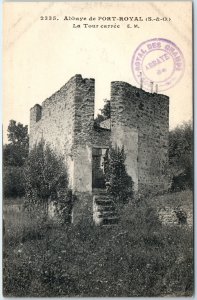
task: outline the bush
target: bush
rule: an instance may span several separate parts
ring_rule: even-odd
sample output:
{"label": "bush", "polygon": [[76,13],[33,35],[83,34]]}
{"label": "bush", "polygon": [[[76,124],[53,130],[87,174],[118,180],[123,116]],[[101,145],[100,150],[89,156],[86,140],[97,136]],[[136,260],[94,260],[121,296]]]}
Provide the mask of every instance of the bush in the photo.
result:
{"label": "bush", "polygon": [[4,166],[3,169],[3,191],[4,197],[12,197],[14,198],[19,197],[23,197],[25,194],[25,184],[24,167],[14,166]]}
{"label": "bush", "polygon": [[104,169],[108,193],[113,196],[113,197],[117,203],[124,204],[128,202],[133,196],[133,183],[132,178],[128,175],[126,170],[125,163],[126,156],[124,151],[124,147],[123,146],[121,150],[118,146],[114,148],[110,148],[108,152],[107,150],[106,152],[104,160]]}
{"label": "bush", "polygon": [[182,190],[186,188],[192,188],[193,184],[193,130],[191,121],[181,125],[170,131],[169,136],[169,163],[171,172],[174,176],[172,182],[172,190]]}
{"label": "bush", "polygon": [[191,174],[190,175],[191,169],[189,173],[186,169],[186,172],[181,173],[178,175],[172,177],[170,189],[173,192],[189,189],[192,189],[192,185],[193,185]]}
{"label": "bush", "polygon": [[71,189],[70,191],[68,187],[68,183],[67,168],[66,170],[64,159],[53,152],[47,144],[45,144],[43,140],[31,150],[25,167],[26,183],[26,206],[30,208],[35,205],[42,205],[46,208],[46,212],[48,215],[48,208],[50,201],[57,205],[57,210],[62,213],[63,210],[66,206],[70,212],[72,209],[72,198],[73,200]]}
{"label": "bush", "polygon": [[183,224],[181,225],[186,224],[187,224],[187,214],[181,207],[177,207],[174,211],[176,215],[178,220],[178,224]]}

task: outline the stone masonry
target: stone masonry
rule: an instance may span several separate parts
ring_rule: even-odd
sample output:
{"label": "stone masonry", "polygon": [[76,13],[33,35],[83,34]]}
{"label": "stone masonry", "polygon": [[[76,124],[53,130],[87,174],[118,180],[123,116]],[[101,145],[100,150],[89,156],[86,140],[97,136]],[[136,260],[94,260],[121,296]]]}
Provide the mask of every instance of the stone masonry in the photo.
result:
{"label": "stone masonry", "polygon": [[[164,95],[153,93],[148,93],[125,82],[116,81],[111,83],[111,119],[101,125],[101,128],[94,128],[94,113],[95,79],[83,79],[81,75],[75,75],[58,91],[49,98],[44,101],[41,106],[37,104],[30,110],[30,149],[42,139],[51,146],[56,153],[64,157],[68,172],[70,186],[74,192],[80,195],[88,194],[92,195],[92,175],[93,163],[92,157],[93,149],[106,149],[113,145],[121,146],[124,145],[126,156],[126,166],[128,174],[133,178],[135,191],[152,190],[152,189],[165,190],[168,185],[168,181],[165,175],[165,171],[168,165],[168,143],[169,121],[169,98]],[[84,206],[84,201],[79,207]]]}

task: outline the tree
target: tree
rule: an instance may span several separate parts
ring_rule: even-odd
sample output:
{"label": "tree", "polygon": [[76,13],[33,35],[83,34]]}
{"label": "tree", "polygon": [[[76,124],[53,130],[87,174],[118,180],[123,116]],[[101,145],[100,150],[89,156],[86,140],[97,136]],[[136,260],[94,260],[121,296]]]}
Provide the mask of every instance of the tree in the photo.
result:
{"label": "tree", "polygon": [[125,165],[125,161],[126,157],[124,149],[124,147],[123,146],[121,150],[119,147],[111,148],[106,152],[104,159],[104,171],[108,187],[108,191],[110,195],[112,195],[116,202],[125,204],[126,203],[133,197],[133,183],[132,179],[127,173]]}
{"label": "tree", "polygon": [[65,207],[71,212],[72,199],[72,195],[71,191],[68,187],[68,181],[67,170],[63,158],[59,156],[53,151],[50,148],[42,139],[30,152],[28,158],[25,168],[26,182],[26,205],[29,207],[36,205],[41,205],[45,207],[48,214],[48,206],[51,201],[56,204],[58,210],[64,209],[66,214]]}
{"label": "tree", "polygon": [[11,198],[22,197],[25,195],[25,179],[24,172],[22,167],[14,166],[4,166],[3,173],[3,189],[4,197],[8,198],[11,197]]}
{"label": "tree", "polygon": [[3,160],[4,166],[23,166],[28,155],[29,147],[29,145],[28,126],[26,124],[25,126],[19,122],[18,124],[15,120],[10,120],[8,128],[8,132],[7,137],[8,135],[9,144],[4,145],[3,150]]}
{"label": "tree", "polygon": [[178,126],[169,133],[169,163],[173,174],[176,175],[174,181],[177,181],[179,185],[181,184],[186,185],[190,187],[192,187],[192,180],[193,158],[193,154],[192,156],[193,150],[193,131],[191,122],[188,122]]}
{"label": "tree", "polygon": [[19,122],[17,124],[15,120],[10,120],[10,122],[8,128],[8,140],[13,144],[20,144],[26,146],[28,146],[29,139],[28,136],[28,127],[26,124],[25,126]]}
{"label": "tree", "polygon": [[9,125],[7,130],[8,132],[8,137],[9,143],[3,146],[3,189],[5,197],[20,197],[24,196],[25,192],[25,180],[23,167],[27,158],[29,149],[29,144],[28,129],[27,125],[24,125],[13,120],[10,120]]}
{"label": "tree", "polygon": [[101,110],[100,108],[101,114],[104,118],[105,120],[109,118],[110,118],[111,114],[110,105],[110,100],[104,99],[104,103],[105,103],[103,108]]}
{"label": "tree", "polygon": [[95,126],[99,127],[100,123],[105,120],[109,119],[111,116],[110,104],[110,100],[105,99],[104,101],[105,103],[103,108],[101,110],[100,108],[101,114],[98,114],[95,120]]}

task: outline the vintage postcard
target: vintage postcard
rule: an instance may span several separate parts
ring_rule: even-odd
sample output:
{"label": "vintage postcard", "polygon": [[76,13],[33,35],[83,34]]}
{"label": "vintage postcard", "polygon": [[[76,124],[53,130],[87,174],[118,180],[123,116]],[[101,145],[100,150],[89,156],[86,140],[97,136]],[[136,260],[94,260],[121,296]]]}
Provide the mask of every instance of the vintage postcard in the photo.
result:
{"label": "vintage postcard", "polygon": [[3,4],[3,223],[3,294],[8,297],[149,297],[192,296],[194,288],[193,255],[193,170],[192,55],[192,1],[93,2],[9,2]]}

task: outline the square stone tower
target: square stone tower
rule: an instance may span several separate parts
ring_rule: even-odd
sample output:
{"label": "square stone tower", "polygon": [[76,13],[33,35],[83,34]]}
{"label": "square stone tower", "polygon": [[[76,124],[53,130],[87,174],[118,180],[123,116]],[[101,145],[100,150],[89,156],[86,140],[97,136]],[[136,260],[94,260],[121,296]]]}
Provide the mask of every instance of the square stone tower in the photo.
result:
{"label": "square stone tower", "polygon": [[125,82],[116,81],[111,83],[111,97],[110,101],[111,111],[111,118],[106,121],[97,128],[94,125],[94,109],[95,83],[94,79],[83,79],[81,75],[75,75],[58,91],[40,105],[36,104],[30,111],[30,149],[42,139],[58,154],[63,156],[68,171],[69,183],[71,189],[83,200],[79,201],[75,209],[75,215],[82,215],[82,209],[85,213],[92,210],[92,193],[95,188],[104,188],[104,173],[102,164],[105,151],[110,147],[116,145],[120,147],[124,146],[126,157],[126,168],[128,173],[132,178],[134,182],[134,190],[137,192],[166,190],[168,186],[168,179],[166,175],[166,170],[168,166],[168,144],[169,122],[169,99],[167,96],[155,93],[149,93],[141,89],[135,87]]}

